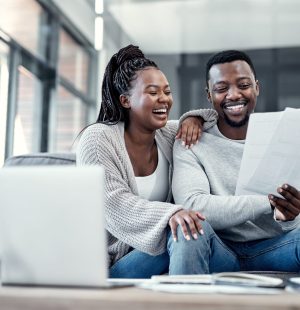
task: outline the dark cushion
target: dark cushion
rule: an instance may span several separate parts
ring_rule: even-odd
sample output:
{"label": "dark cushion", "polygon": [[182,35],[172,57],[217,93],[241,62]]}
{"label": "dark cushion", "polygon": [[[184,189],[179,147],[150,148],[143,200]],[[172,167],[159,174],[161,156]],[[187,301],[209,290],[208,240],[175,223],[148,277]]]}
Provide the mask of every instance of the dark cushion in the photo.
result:
{"label": "dark cushion", "polygon": [[7,159],[4,164],[5,167],[10,166],[20,166],[43,165],[75,165],[76,163],[76,157],[75,153],[35,153],[31,154],[28,154],[16,156],[13,156]]}

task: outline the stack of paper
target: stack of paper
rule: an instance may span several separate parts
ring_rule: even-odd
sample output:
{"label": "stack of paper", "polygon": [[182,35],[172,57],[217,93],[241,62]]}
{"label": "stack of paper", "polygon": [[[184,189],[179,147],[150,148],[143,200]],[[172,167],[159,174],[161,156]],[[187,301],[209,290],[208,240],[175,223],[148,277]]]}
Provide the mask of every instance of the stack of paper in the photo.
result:
{"label": "stack of paper", "polygon": [[255,113],[251,115],[249,123],[244,151],[236,189],[236,195],[259,194],[273,194],[278,196],[276,189],[286,183],[300,189],[300,109],[295,109],[287,108],[284,112],[260,113]]}
{"label": "stack of paper", "polygon": [[287,282],[287,285],[286,290],[290,292],[295,292],[299,293],[300,291],[300,277],[292,277],[294,278],[290,278]]}
{"label": "stack of paper", "polygon": [[182,293],[213,293],[236,294],[277,294],[282,293],[284,285],[282,280],[278,278],[268,277],[259,275],[235,272],[231,273],[227,272],[208,275],[198,275],[158,276],[153,276],[151,280],[137,285],[142,288],[165,292]]}
{"label": "stack of paper", "polygon": [[282,287],[283,283],[282,279],[274,277],[264,276],[256,274],[245,273],[241,272],[224,272],[220,273],[199,275],[170,275],[152,276],[151,280],[154,283],[160,283],[169,284],[173,283],[182,284],[219,284],[234,285],[252,287]]}

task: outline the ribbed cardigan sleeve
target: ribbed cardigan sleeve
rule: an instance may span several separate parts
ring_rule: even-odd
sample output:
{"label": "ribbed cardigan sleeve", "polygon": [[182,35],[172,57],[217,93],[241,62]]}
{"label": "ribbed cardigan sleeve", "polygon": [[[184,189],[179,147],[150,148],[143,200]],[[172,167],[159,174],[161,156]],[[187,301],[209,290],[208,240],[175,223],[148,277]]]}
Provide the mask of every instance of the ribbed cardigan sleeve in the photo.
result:
{"label": "ribbed cardigan sleeve", "polygon": [[216,111],[213,109],[198,109],[196,110],[192,110],[185,113],[180,117],[179,121],[179,125],[180,125],[182,121],[188,117],[193,116],[199,117],[199,116],[203,118],[204,122],[203,126],[203,130],[206,130],[210,128],[216,124],[218,119],[218,115]]}
{"label": "ribbed cardigan sleeve", "polygon": [[107,230],[116,238],[134,248],[146,253],[153,255],[157,255],[163,253],[166,249],[166,229],[169,219],[174,213],[182,208],[182,206],[164,202],[153,202],[140,198],[134,191],[133,181],[130,173],[131,165],[128,161],[128,156],[121,144],[120,140],[113,130],[108,126],[100,124],[90,126],[86,129],[80,139],[77,150],[77,165],[102,165],[105,169],[105,181],[106,204],[105,215]]}

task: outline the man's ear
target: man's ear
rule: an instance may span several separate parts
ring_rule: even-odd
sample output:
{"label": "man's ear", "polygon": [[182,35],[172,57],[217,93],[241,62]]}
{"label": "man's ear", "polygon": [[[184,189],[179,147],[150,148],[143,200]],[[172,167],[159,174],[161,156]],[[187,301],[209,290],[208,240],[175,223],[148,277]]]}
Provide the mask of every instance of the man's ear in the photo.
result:
{"label": "man's ear", "polygon": [[130,107],[130,102],[129,97],[130,96],[126,95],[123,94],[119,96],[119,98],[121,105],[125,108],[129,109]]}
{"label": "man's ear", "polygon": [[259,82],[257,79],[255,83],[256,83],[256,91],[258,97],[259,95],[260,90],[259,87]]}
{"label": "man's ear", "polygon": [[205,88],[207,96],[207,100],[211,103],[212,103],[211,99],[211,95],[208,87]]}

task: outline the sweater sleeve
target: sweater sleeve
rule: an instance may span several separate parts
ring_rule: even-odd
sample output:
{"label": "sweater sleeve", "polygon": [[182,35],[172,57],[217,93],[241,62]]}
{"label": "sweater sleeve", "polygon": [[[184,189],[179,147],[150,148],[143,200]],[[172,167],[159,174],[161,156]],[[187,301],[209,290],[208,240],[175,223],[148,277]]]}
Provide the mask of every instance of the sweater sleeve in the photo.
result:
{"label": "sweater sleeve", "polygon": [[181,116],[179,120],[169,120],[167,124],[164,128],[161,129],[165,134],[166,139],[173,145],[178,129],[182,122],[187,118],[191,116],[198,117],[202,117],[204,121],[203,128],[203,130],[207,130],[213,126],[217,123],[218,116],[215,110],[211,109],[199,109],[197,110],[192,110],[185,113]]}
{"label": "sweater sleeve", "polygon": [[218,119],[218,115],[216,111],[213,109],[198,109],[196,110],[192,110],[185,113],[180,117],[179,122],[179,127],[182,122],[182,121],[191,116],[202,117],[204,121],[203,130],[206,130],[210,128],[216,124]]}
{"label": "sweater sleeve", "polygon": [[220,230],[232,227],[243,223],[249,220],[253,221],[262,215],[271,213],[272,211],[267,197],[263,196],[236,196],[214,195],[210,194],[210,186],[209,181],[199,160],[195,155],[192,150],[183,150],[176,141],[174,145],[173,159],[174,161],[174,170],[172,188],[175,202],[183,205],[187,208],[202,212],[208,221],[215,230]]}
{"label": "sweater sleeve", "polygon": [[163,253],[166,249],[166,229],[170,217],[183,207],[164,202],[152,202],[141,198],[133,193],[126,167],[128,164],[126,157],[115,136],[111,134],[110,130],[95,130],[92,125],[83,134],[80,140],[77,151],[77,165],[102,165],[105,169],[105,188],[106,200],[105,215],[107,230],[114,236],[123,242],[134,248],[146,253],[153,255],[157,255]]}
{"label": "sweater sleeve", "polygon": [[300,226],[300,215],[297,216],[294,220],[290,221],[282,221],[276,220],[275,216],[275,212],[274,214],[274,220],[281,226],[282,230],[287,232],[288,231],[294,230],[295,228],[299,228]]}

